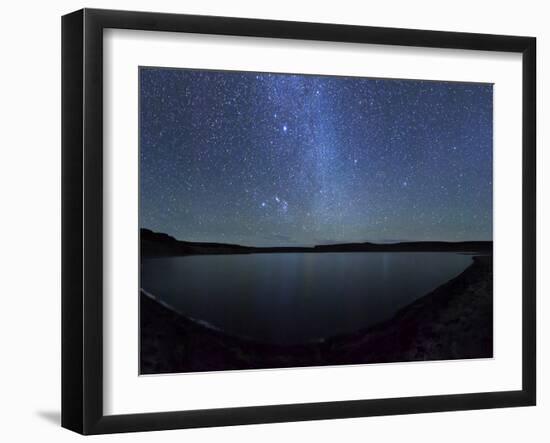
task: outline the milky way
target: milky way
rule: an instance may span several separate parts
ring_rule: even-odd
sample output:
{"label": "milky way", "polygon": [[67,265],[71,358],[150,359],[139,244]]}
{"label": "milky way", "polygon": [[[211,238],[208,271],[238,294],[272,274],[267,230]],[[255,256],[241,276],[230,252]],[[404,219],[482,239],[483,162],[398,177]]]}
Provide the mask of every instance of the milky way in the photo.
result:
{"label": "milky way", "polygon": [[264,246],[303,245],[364,241],[383,242],[410,240],[439,240],[452,241],[492,239],[492,85],[469,83],[196,70],[141,67],[140,71],[140,226],[170,234],[181,240],[222,242]]}

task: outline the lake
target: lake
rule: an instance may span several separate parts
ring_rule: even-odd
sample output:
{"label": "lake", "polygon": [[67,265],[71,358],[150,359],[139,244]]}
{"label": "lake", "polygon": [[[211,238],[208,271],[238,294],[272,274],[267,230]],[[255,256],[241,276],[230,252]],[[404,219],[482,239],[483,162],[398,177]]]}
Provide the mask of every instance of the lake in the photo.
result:
{"label": "lake", "polygon": [[352,252],[348,253],[288,253],[191,256],[143,259],[141,273],[141,288],[150,293],[185,316],[205,322],[230,334],[265,342],[281,344],[298,344],[359,330],[376,324],[391,317],[396,311],[461,273],[473,261],[470,255],[445,252],[411,252],[395,253]]}

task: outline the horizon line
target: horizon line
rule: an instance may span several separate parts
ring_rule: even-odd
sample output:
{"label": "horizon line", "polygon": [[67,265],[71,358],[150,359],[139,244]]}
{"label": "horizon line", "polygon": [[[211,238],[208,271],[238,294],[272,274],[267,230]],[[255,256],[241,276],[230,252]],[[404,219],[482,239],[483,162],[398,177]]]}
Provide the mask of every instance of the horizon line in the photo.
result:
{"label": "horizon line", "polygon": [[264,246],[250,245],[238,243],[234,243],[219,241],[204,241],[182,240],[171,234],[165,232],[157,231],[147,228],[141,227],[138,229],[149,231],[155,234],[167,235],[177,241],[181,242],[192,243],[215,244],[219,244],[231,246],[254,248],[313,248],[321,246],[336,246],[356,244],[389,245],[413,243],[446,243],[453,244],[483,242],[493,242],[493,239],[487,240],[402,240],[382,242],[374,242],[369,240],[359,241],[346,241],[330,243],[316,243],[309,245],[290,245]]}

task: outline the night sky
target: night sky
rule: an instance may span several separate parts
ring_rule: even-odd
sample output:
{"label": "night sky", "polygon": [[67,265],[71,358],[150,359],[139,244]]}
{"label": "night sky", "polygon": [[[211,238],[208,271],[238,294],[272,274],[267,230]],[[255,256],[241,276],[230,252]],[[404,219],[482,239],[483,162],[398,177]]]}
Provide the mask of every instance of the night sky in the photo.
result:
{"label": "night sky", "polygon": [[261,246],[306,245],[364,241],[383,242],[435,240],[451,241],[492,240],[492,85],[484,84],[261,73],[155,68],[139,69],[140,83],[140,226],[169,234],[181,240],[234,243]]}

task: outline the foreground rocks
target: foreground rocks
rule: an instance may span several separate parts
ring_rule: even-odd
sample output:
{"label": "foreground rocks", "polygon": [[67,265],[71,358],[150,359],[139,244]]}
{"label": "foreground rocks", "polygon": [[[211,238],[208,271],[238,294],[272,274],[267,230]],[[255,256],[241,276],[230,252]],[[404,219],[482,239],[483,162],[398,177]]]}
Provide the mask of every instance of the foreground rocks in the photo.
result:
{"label": "foreground rocks", "polygon": [[143,293],[140,294],[141,335],[140,339],[141,353],[141,374],[292,367],[309,366],[477,358],[488,358],[493,356],[493,317],[492,256],[474,257],[472,264],[463,273],[397,312],[394,317],[376,326],[350,334],[329,338],[321,342],[301,345],[283,346],[262,343],[231,336],[181,316]]}

